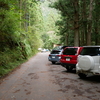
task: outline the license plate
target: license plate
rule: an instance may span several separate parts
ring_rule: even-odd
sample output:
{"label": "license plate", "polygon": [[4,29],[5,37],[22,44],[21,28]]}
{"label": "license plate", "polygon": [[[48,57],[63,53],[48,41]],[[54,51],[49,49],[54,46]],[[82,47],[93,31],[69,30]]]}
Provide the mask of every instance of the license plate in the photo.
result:
{"label": "license plate", "polygon": [[52,58],[55,58],[53,55]]}
{"label": "license plate", "polygon": [[66,58],[66,61],[70,61],[70,58]]}

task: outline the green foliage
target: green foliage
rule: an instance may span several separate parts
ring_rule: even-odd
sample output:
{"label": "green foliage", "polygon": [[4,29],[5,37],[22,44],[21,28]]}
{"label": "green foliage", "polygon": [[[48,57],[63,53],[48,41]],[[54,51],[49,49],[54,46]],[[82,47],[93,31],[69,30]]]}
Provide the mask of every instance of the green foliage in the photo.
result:
{"label": "green foliage", "polygon": [[60,15],[56,9],[52,8],[49,7],[49,5],[51,2],[47,0],[45,0],[45,2],[41,4],[41,9],[43,17],[43,25],[44,27],[42,32],[40,33],[42,33],[41,37],[43,42],[43,48],[52,49],[53,48],[53,44],[59,44],[60,42],[60,36],[57,36],[58,26],[55,25],[56,20],[60,18]]}
{"label": "green foliage", "polygon": [[1,43],[0,48],[3,52],[4,48],[6,48],[6,46],[10,48],[14,46],[13,45],[17,43],[17,40],[18,34],[16,34],[16,31],[20,30],[19,29],[19,16],[18,18],[19,14],[15,12],[14,11],[11,6],[11,9],[9,5],[10,4],[4,3],[2,2],[5,6],[6,4],[9,9],[6,10],[4,5],[0,10],[0,16],[1,14],[0,21],[1,25],[0,26],[0,45]]}
{"label": "green foliage", "polygon": [[[99,3],[100,5],[100,1],[96,0],[93,0],[92,11],[92,15],[91,13],[92,19],[91,24],[89,24],[90,4],[91,6],[90,0],[76,0],[78,1],[72,0],[57,0],[51,4],[50,7],[55,8],[59,11],[60,11],[61,16],[62,16],[59,22],[59,19],[56,24],[57,25],[59,29],[58,31],[58,35],[62,36],[61,41],[65,43],[67,45],[73,45],[73,41],[74,43],[77,38],[79,38],[78,39],[80,43],[80,45],[88,45],[88,44],[87,40],[88,41],[90,40],[89,35],[93,35],[91,37],[90,45],[99,45],[100,43],[100,38],[99,40],[100,33],[99,29],[100,25],[100,16],[98,12],[99,12],[100,8]],[[76,38],[74,38],[76,30],[79,30],[76,32],[80,32],[78,34],[78,37]],[[79,7],[74,5],[76,1],[79,6]],[[90,29],[91,28],[91,33],[89,33],[89,32]],[[77,12],[77,18],[75,15]],[[77,23],[79,24],[75,26],[76,23]],[[76,17],[77,19],[77,20],[75,19]],[[89,29],[89,25],[90,27],[90,28]]]}
{"label": "green foliage", "polygon": [[12,50],[11,50],[8,48],[6,48],[5,52],[1,52],[0,57],[0,78],[3,74],[4,75],[8,73],[13,69],[17,67],[21,62],[22,64],[22,60],[23,62],[24,60],[23,61],[24,57],[18,48],[16,48]]}
{"label": "green foliage", "polygon": [[73,40],[74,34],[74,29],[73,31],[74,27],[74,24],[73,26],[74,22],[73,23],[74,16],[73,18],[74,14],[74,6],[72,1],[74,0],[67,0],[67,3],[66,0],[57,0],[57,1],[51,4],[50,7],[55,8],[59,11],[61,12],[59,12],[61,15],[60,19],[56,21],[56,26],[58,26],[57,34],[61,37],[60,42],[64,44],[65,45],[74,45],[74,38]]}
{"label": "green foliage", "polygon": [[27,1],[19,0],[19,2],[15,0],[1,0],[0,3],[1,7],[0,5],[0,24],[1,22],[0,29],[0,64],[0,77],[8,73],[16,67],[21,63],[27,59],[31,56],[32,56],[38,52],[38,48],[42,45],[41,34],[40,34],[42,30],[43,29],[41,12],[39,7],[39,3],[35,0],[36,1],[30,0],[25,0]]}

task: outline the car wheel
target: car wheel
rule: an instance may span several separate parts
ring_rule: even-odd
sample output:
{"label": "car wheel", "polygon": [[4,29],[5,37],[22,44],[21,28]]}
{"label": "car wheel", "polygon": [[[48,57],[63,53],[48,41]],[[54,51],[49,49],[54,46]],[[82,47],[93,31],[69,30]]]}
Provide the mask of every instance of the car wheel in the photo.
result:
{"label": "car wheel", "polygon": [[81,79],[85,79],[87,75],[82,73],[79,73],[78,75]]}
{"label": "car wheel", "polygon": [[53,64],[57,63],[53,61],[52,64]]}
{"label": "car wheel", "polygon": [[73,67],[69,66],[66,66],[67,71],[70,72],[72,71]]}

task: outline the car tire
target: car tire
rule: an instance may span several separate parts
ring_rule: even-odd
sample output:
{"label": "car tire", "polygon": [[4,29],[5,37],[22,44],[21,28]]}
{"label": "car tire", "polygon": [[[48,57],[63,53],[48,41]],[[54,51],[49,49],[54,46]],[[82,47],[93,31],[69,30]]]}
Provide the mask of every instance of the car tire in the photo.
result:
{"label": "car tire", "polygon": [[78,75],[81,79],[85,79],[87,75],[82,73],[79,73]]}
{"label": "car tire", "polygon": [[67,71],[70,72],[72,71],[73,67],[69,66],[66,66]]}
{"label": "car tire", "polygon": [[52,64],[55,64],[57,62],[52,61]]}

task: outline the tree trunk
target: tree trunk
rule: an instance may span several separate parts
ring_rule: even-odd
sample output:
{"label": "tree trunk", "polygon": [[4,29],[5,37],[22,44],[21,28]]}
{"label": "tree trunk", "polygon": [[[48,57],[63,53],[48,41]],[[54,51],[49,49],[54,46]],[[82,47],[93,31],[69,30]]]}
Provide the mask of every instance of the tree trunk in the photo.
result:
{"label": "tree trunk", "polygon": [[100,8],[99,3],[100,5],[100,1],[96,0],[95,1],[95,8],[96,12],[95,13],[95,18],[94,27],[94,31],[95,35],[94,33],[95,37],[95,45],[100,45],[100,41],[99,37],[100,39],[99,34],[100,36],[99,29],[99,25],[100,21],[98,20],[100,20],[100,16],[98,12],[99,12]]}
{"label": "tree trunk", "polygon": [[24,12],[23,19],[25,19],[24,26],[23,24],[25,31],[28,31],[29,21],[29,10],[26,9],[28,9],[27,6],[27,2],[25,1],[23,2],[23,6]]}
{"label": "tree trunk", "polygon": [[88,27],[87,40],[87,45],[91,45],[91,39],[92,27],[92,17],[93,5],[93,0],[90,0],[89,15],[88,20]]}
{"label": "tree trunk", "polygon": [[69,35],[70,34],[66,33],[65,40],[65,45],[68,45],[68,41]]}
{"label": "tree trunk", "polygon": [[22,0],[17,0],[19,1],[19,5],[20,13],[19,11],[20,15],[20,31],[22,27],[21,18],[22,20],[22,11],[21,13],[22,9]]}
{"label": "tree trunk", "polygon": [[79,3],[78,5],[79,1],[80,0],[74,0],[74,10],[75,8],[74,13],[74,33],[75,31],[74,36],[74,46],[79,46]]}
{"label": "tree trunk", "polygon": [[86,0],[83,0],[82,3],[82,22],[83,20],[82,27],[83,25],[82,32],[83,32],[82,35],[82,42],[81,40],[82,45],[86,45],[86,40],[87,28],[87,15],[86,11],[87,13],[86,8]]}

